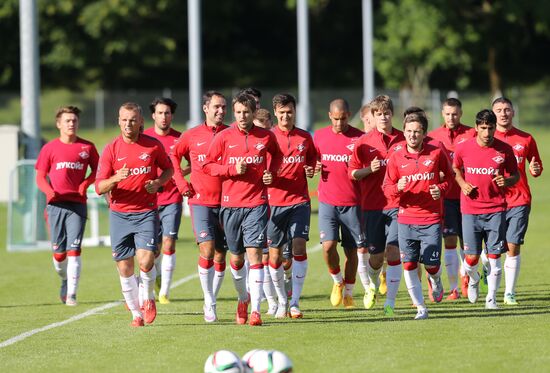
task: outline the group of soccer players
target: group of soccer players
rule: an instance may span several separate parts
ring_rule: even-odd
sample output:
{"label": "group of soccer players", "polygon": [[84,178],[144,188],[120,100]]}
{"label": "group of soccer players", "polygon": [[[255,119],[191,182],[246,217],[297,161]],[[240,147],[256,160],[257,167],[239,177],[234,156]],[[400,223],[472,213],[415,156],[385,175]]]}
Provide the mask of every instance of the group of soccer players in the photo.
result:
{"label": "group of soccer players", "polygon": [[[444,125],[428,133],[428,118],[421,108],[410,108],[405,112],[402,131],[392,126],[393,104],[389,96],[380,95],[361,109],[364,131],[349,125],[350,107],[344,99],[334,99],[329,106],[330,125],[315,132],[313,136],[296,126],[296,99],[290,94],[276,94],[272,101],[275,125],[268,110],[259,108],[260,92],[252,88],[239,92],[231,101],[235,123],[224,125],[228,102],[222,93],[210,90],[203,95],[204,123],[181,133],[170,127],[177,105],[169,98],[156,99],[149,105],[154,125],[144,131],[144,117],[140,106],[130,102],[120,106],[118,120],[121,134],[105,147],[100,158],[94,144],[77,137],[80,109],[70,106],[60,108],[55,118],[61,136],[44,146],[36,163],[37,183],[48,199],[46,213],[52,241],[54,267],[61,278],[60,296],[63,303],[74,307],[81,267],[80,252],[86,217],[86,190],[94,181],[96,194],[105,195],[110,207],[111,246],[127,308],[132,314],[132,326],[142,326],[156,319],[155,283],[160,304],[170,303],[169,292],[176,260],[175,247],[182,214],[182,197],[188,198],[194,235],[199,249],[198,272],[204,299],[204,322],[217,321],[216,299],[225,275],[227,250],[232,279],[238,295],[236,323],[262,326],[260,306],[263,297],[269,301],[268,314],[278,318],[302,318],[300,299],[308,267],[306,243],[309,239],[311,207],[307,179],[319,175],[319,236],[328,270],[334,282],[330,298],[332,305],[354,308],[353,291],[357,272],[365,291],[364,308],[373,309],[380,293],[386,294],[383,313],[392,317],[402,272],[413,304],[417,307],[416,320],[429,317],[422,292],[420,262],[425,268],[431,301],[440,302],[444,295],[441,277],[441,247],[444,240],[444,261],[450,285],[448,300],[458,299],[462,292],[473,304],[478,298],[481,279],[477,263],[482,258],[488,289],[485,306],[494,310],[502,271],[500,255],[507,252],[504,268],[506,283],[504,304],[516,305],[515,289],[520,267],[520,250],[527,228],[531,200],[526,173],[526,160],[531,175],[537,177],[543,169],[534,138],[513,126],[513,105],[506,97],[495,100],[491,109],[478,112],[473,129],[461,123],[461,101],[448,98],[443,104]],[[337,246],[339,241],[346,257],[342,274]],[[460,268],[462,289],[457,288]],[[135,276],[135,256],[140,276]]]}

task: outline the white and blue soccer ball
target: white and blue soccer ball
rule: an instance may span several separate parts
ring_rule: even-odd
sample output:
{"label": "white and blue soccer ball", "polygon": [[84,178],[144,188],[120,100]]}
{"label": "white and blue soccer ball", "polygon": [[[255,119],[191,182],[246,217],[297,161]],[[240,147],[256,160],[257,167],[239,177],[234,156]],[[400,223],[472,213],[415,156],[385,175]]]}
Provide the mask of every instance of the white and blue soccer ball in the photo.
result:
{"label": "white and blue soccer ball", "polygon": [[219,350],[210,355],[207,359],[204,366],[204,372],[207,373],[225,372],[226,373],[242,373],[246,372],[241,359],[237,354],[231,351],[225,350]]}
{"label": "white and blue soccer ball", "polygon": [[260,350],[256,349],[248,352],[243,356],[243,364],[249,373],[289,373],[293,371],[293,364],[289,357],[281,351],[273,350]]}

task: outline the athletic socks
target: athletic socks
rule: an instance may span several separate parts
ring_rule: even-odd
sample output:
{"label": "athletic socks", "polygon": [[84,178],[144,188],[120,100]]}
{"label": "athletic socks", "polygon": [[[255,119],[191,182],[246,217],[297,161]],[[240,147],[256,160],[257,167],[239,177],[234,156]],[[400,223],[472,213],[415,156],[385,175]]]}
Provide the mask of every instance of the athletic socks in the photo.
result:
{"label": "athletic socks", "polygon": [[138,297],[138,288],[135,275],[131,275],[131,276],[127,278],[120,276],[120,280],[122,292],[127,306],[132,314],[133,318],[138,317],[143,317],[140,308]]}
{"label": "athletic socks", "polygon": [[307,273],[308,265],[307,255],[295,255],[294,258],[292,278],[293,279],[292,286],[292,296],[290,304],[295,305],[299,304],[299,300],[302,292],[305,279]]}
{"label": "athletic socks", "polygon": [[263,285],[263,291],[267,300],[269,305],[276,304],[275,293],[275,289],[272,280],[269,267],[268,262],[264,262],[263,265],[264,276]]}
{"label": "athletic socks", "polygon": [[197,267],[205,304],[208,307],[215,303],[215,298],[213,289],[214,269],[214,264],[213,260],[208,260],[202,257],[199,257],[199,261]]}
{"label": "athletic socks", "polygon": [[[260,312],[261,295],[261,291],[263,284],[263,266],[260,262],[260,264],[250,265],[248,277],[250,294],[250,312]],[[281,280],[283,277],[283,273],[281,270]],[[273,279],[273,272],[271,272],[272,276]]]}
{"label": "athletic socks", "polygon": [[213,283],[213,289],[215,298],[217,298],[218,294],[223,282],[225,275],[226,263],[225,261],[223,262],[214,262],[214,271],[215,271]]}
{"label": "athletic socks", "polygon": [[154,286],[156,278],[156,266],[155,268],[154,264],[150,270],[146,272],[142,269],[140,267],[140,277],[143,284],[144,290],[143,288],[145,298],[144,299],[144,300],[149,299],[154,299]]}
{"label": "athletic socks", "polygon": [[456,251],[456,247],[445,247],[444,252],[444,261],[448,279],[449,283],[449,289],[450,291],[454,290],[458,288],[458,274],[459,266],[458,257]]}
{"label": "athletic socks", "polygon": [[246,270],[245,265],[239,268],[235,266],[231,262],[231,272],[234,286],[238,294],[238,300],[244,302],[248,301],[248,294],[246,280]]}
{"label": "athletic socks", "polygon": [[81,259],[80,255],[76,256],[68,256],[67,261],[66,275],[67,277],[67,295],[76,295],[78,287],[81,270]]}
{"label": "athletic socks", "polygon": [[[55,271],[59,275],[62,280],[67,280],[67,268],[68,262],[65,255],[60,255],[54,254],[54,257],[52,258]],[[62,259],[63,260],[58,260],[58,259]]]}
{"label": "athletic socks", "polygon": [[386,269],[386,281],[387,287],[386,300],[386,304],[394,305],[395,301],[398,291],[401,279],[401,275],[402,271],[401,266],[401,262],[400,261],[396,262],[388,262],[388,265]]}
{"label": "athletic socks", "polygon": [[380,284],[380,278],[379,280],[380,273],[382,270],[382,266],[378,269],[373,269],[369,262],[368,269],[368,275],[370,283],[370,286],[376,288],[374,289],[378,289]]}
{"label": "athletic socks", "polygon": [[369,254],[367,253],[363,253],[359,252],[357,253],[358,257],[358,273],[362,284],[366,292],[369,289],[370,283],[368,272],[369,266]]}
{"label": "athletic socks", "polygon": [[463,262],[463,266],[466,276],[467,274],[474,283],[475,283],[479,282],[480,278],[480,276],[478,272],[478,268],[479,262],[474,265],[472,265],[468,264],[466,258]]}
{"label": "athletic socks", "polygon": [[416,267],[412,270],[404,270],[404,277],[408,292],[414,305],[418,307],[423,307],[425,308],[424,304],[424,300],[422,292],[422,288],[421,283],[418,277]]}
{"label": "athletic socks", "polygon": [[344,281],[344,290],[343,295],[346,296],[353,297],[353,291],[355,284],[355,282],[347,282],[345,279]]}
{"label": "athletic socks", "polygon": [[284,270],[281,262],[277,267],[274,263],[269,262],[269,270],[272,282],[278,298],[278,303],[281,305],[287,305],[287,295],[285,290],[284,275]]}
{"label": "athletic socks", "polygon": [[175,268],[176,260],[176,253],[168,253],[164,252],[162,257],[161,272],[161,283],[160,294],[167,296],[169,295],[170,287],[172,282],[173,276],[173,272]]}
{"label": "athletic socks", "polygon": [[333,280],[336,284],[340,284],[343,283],[343,277],[339,265],[338,267],[334,269],[330,269],[329,267],[329,272]]}
{"label": "athletic socks", "polygon": [[500,254],[498,258],[489,258],[488,260],[490,267],[490,272],[487,278],[488,293],[487,297],[495,300],[497,291],[500,286],[502,271],[502,266]]}
{"label": "athletic socks", "polygon": [[521,261],[521,255],[513,256],[506,255],[506,258],[504,263],[505,281],[505,294],[515,294],[515,288],[518,277],[519,277]]}

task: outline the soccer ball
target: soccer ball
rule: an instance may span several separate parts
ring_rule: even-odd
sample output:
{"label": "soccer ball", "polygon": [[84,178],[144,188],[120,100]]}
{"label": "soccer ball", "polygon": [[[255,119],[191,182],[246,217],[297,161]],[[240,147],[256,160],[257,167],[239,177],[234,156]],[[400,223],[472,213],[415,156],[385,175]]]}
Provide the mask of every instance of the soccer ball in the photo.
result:
{"label": "soccer ball", "polygon": [[242,362],[238,355],[231,351],[225,350],[219,350],[210,355],[207,359],[204,366],[204,372],[207,373],[223,372],[228,373],[241,373],[245,372]]}
{"label": "soccer ball", "polygon": [[243,356],[243,365],[248,368],[250,373],[288,373],[292,372],[293,366],[292,361],[282,352],[275,350],[251,350]]}

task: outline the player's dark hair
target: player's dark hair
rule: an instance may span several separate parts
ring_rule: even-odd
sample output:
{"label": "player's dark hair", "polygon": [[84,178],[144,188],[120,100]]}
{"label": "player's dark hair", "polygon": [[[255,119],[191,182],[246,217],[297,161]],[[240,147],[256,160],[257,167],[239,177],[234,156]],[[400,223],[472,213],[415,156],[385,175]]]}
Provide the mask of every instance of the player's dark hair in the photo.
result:
{"label": "player's dark hair", "polygon": [[371,112],[374,114],[375,111],[379,111],[383,112],[387,110],[389,110],[392,114],[393,116],[394,110],[393,103],[391,99],[388,95],[378,95],[372,100],[371,105]]}
{"label": "player's dark hair", "polygon": [[234,109],[235,103],[239,103],[245,106],[250,109],[252,113],[255,113],[257,109],[256,102],[255,98],[251,95],[247,94],[240,94],[235,97],[232,102],[232,106]]}
{"label": "player's dark hair", "polygon": [[417,122],[421,124],[423,131],[424,134],[426,134],[428,130],[428,120],[423,110],[420,112],[412,112],[406,115],[403,122],[403,128],[405,128],[406,124],[409,123]]}
{"label": "player's dark hair", "polygon": [[279,106],[283,106],[283,107],[288,105],[291,104],[293,105],[294,109],[296,109],[296,101],[295,97],[290,94],[286,93],[282,93],[274,96],[272,100],[273,108],[275,111],[278,105]]}
{"label": "player's dark hair", "polygon": [[81,111],[78,107],[74,106],[64,106],[59,108],[58,109],[55,116],[56,120],[56,121],[65,113],[75,114],[79,119]]}
{"label": "player's dark hair", "polygon": [[511,100],[505,97],[499,97],[493,101],[491,106],[493,107],[495,105],[499,103],[511,105],[509,106],[513,108],[513,107]]}
{"label": "player's dark hair", "polygon": [[404,119],[408,115],[413,113],[417,113],[427,117],[425,112],[422,108],[415,106],[409,106],[404,112]]}
{"label": "player's dark hair", "polygon": [[262,95],[260,90],[257,89],[252,87],[247,87],[249,88],[245,88],[239,91],[236,96],[238,96],[242,94],[247,94],[252,96],[258,99],[261,99]]}
{"label": "player's dark hair", "polygon": [[224,95],[221,93],[217,91],[213,90],[209,90],[202,95],[202,105],[208,105],[212,98],[212,97],[217,96],[221,97],[225,100],[226,99]]}
{"label": "player's dark hair", "polygon": [[462,109],[462,104],[460,100],[456,98],[447,98],[447,99],[443,101],[442,106],[457,107],[460,109]]}
{"label": "player's dark hair", "polygon": [[176,102],[169,98],[165,97],[157,97],[150,103],[149,108],[152,114],[155,113],[156,107],[159,104],[161,104],[169,106],[172,114],[174,114],[178,106]]}
{"label": "player's dark hair", "polygon": [[491,110],[487,109],[484,109],[477,113],[476,116],[475,122],[476,126],[482,124],[491,124],[496,126],[497,120],[495,113]]}

